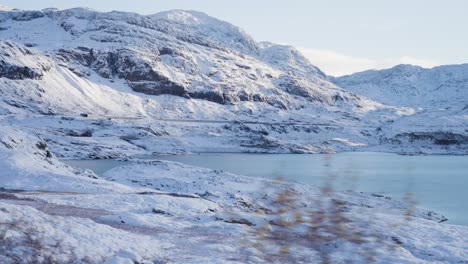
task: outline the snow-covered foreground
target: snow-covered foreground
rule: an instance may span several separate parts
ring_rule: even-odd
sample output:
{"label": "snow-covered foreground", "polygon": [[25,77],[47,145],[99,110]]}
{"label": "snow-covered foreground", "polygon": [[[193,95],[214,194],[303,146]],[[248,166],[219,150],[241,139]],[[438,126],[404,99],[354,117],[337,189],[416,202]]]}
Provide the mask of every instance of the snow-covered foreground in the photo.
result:
{"label": "snow-covered foreground", "polygon": [[[304,185],[246,177],[209,169],[199,168],[172,162],[135,160],[133,164],[112,169],[100,177],[89,171],[78,171],[59,162],[41,139],[5,125],[0,134],[0,187],[5,188],[0,191],[0,262],[5,263],[238,263],[277,262],[319,263],[325,257],[330,257],[334,264],[348,261],[365,262],[372,258],[378,263],[465,263],[468,259],[468,228],[441,223],[444,217],[427,210],[412,208],[409,204],[378,195],[348,192],[337,193]],[[311,234],[321,235],[314,238]]]}

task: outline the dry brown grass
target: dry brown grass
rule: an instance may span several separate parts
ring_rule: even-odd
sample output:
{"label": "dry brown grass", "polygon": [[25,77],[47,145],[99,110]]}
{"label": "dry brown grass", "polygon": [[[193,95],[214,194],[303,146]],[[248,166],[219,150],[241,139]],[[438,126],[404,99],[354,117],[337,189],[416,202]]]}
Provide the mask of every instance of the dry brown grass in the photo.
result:
{"label": "dry brown grass", "polygon": [[[341,250],[340,246],[352,247],[354,252],[347,252],[349,259],[342,260],[343,263],[352,263],[375,262],[377,249],[392,250],[401,245],[397,241],[386,238],[383,234],[373,230],[372,216],[368,216],[369,222],[357,221],[351,217],[346,201],[336,199],[332,184],[326,184],[321,190],[317,198],[311,200],[309,204],[305,205],[297,192],[291,189],[285,189],[278,194],[266,216],[270,220],[262,226],[254,228],[253,235],[255,242],[252,246],[256,249],[267,263],[321,263],[325,264],[332,263],[332,254]],[[311,259],[310,255],[301,257],[297,250],[302,248],[314,252],[316,257]],[[406,221],[410,221],[411,209],[408,209]],[[257,213],[266,213],[262,211]]]}

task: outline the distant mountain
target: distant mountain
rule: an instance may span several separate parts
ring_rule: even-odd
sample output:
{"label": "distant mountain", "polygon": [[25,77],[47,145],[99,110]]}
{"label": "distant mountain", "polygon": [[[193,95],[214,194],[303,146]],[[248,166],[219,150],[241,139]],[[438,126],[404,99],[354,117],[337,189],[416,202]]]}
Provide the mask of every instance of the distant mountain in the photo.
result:
{"label": "distant mountain", "polygon": [[428,110],[437,108],[462,109],[468,106],[468,64],[463,64],[459,65],[451,65],[435,67],[431,69],[426,69],[418,66],[408,65],[399,65],[389,69],[367,71],[333,79],[333,82],[337,85],[353,92],[364,95],[374,100],[391,105],[403,106],[426,109]]}
{"label": "distant mountain", "polygon": [[9,11],[12,9],[8,7],[0,4],[0,11]]}

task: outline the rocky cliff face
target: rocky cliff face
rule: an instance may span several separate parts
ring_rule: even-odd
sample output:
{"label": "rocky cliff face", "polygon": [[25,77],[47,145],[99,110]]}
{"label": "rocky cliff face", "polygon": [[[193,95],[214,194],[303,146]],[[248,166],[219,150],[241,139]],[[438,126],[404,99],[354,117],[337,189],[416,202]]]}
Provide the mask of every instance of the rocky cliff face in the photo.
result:
{"label": "rocky cliff face", "polygon": [[[55,60],[82,77],[89,75],[91,70],[107,80],[120,79],[125,81],[134,91],[150,95],[166,94],[211,101],[222,104],[236,104],[240,102],[264,102],[272,106],[282,108],[296,108],[308,102],[332,105],[336,103],[336,98],[342,98],[341,102],[348,102],[352,105],[357,103],[356,98],[327,81],[324,74],[316,67],[311,65],[295,48],[267,43],[257,43],[248,35],[240,29],[230,24],[210,17],[202,13],[185,11],[173,11],[147,16],[120,12],[100,13],[85,9],[72,9],[68,10],[21,11],[1,12],[0,17],[4,28],[0,33],[0,37],[46,52]],[[51,34],[43,34],[44,25],[51,30]]]}
{"label": "rocky cliff face", "polygon": [[0,42],[0,78],[5,78],[14,80],[35,79],[41,79],[46,71],[50,70],[51,64],[47,59],[43,58],[38,54],[25,47],[19,46],[7,41],[8,42]]}

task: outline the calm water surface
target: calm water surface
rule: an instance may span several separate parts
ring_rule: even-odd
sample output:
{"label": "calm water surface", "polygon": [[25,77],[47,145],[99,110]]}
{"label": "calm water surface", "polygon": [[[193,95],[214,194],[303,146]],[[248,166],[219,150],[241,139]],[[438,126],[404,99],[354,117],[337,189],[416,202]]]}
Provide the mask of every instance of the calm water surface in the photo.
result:
{"label": "calm water surface", "polygon": [[[322,185],[334,178],[333,184],[337,190],[351,190],[369,192],[377,192],[401,199],[407,193],[413,193],[418,206],[437,211],[449,218],[449,223],[468,225],[468,156],[451,156],[447,155],[421,156],[404,156],[386,153],[376,153],[348,152],[350,153],[305,155],[283,154],[205,154],[174,156],[159,156],[155,158],[179,162],[192,165],[224,170],[238,174],[269,178],[281,178],[285,180],[314,185]],[[91,161],[66,161],[73,166],[91,169],[100,174],[111,168],[125,164],[125,162],[105,160]]]}

